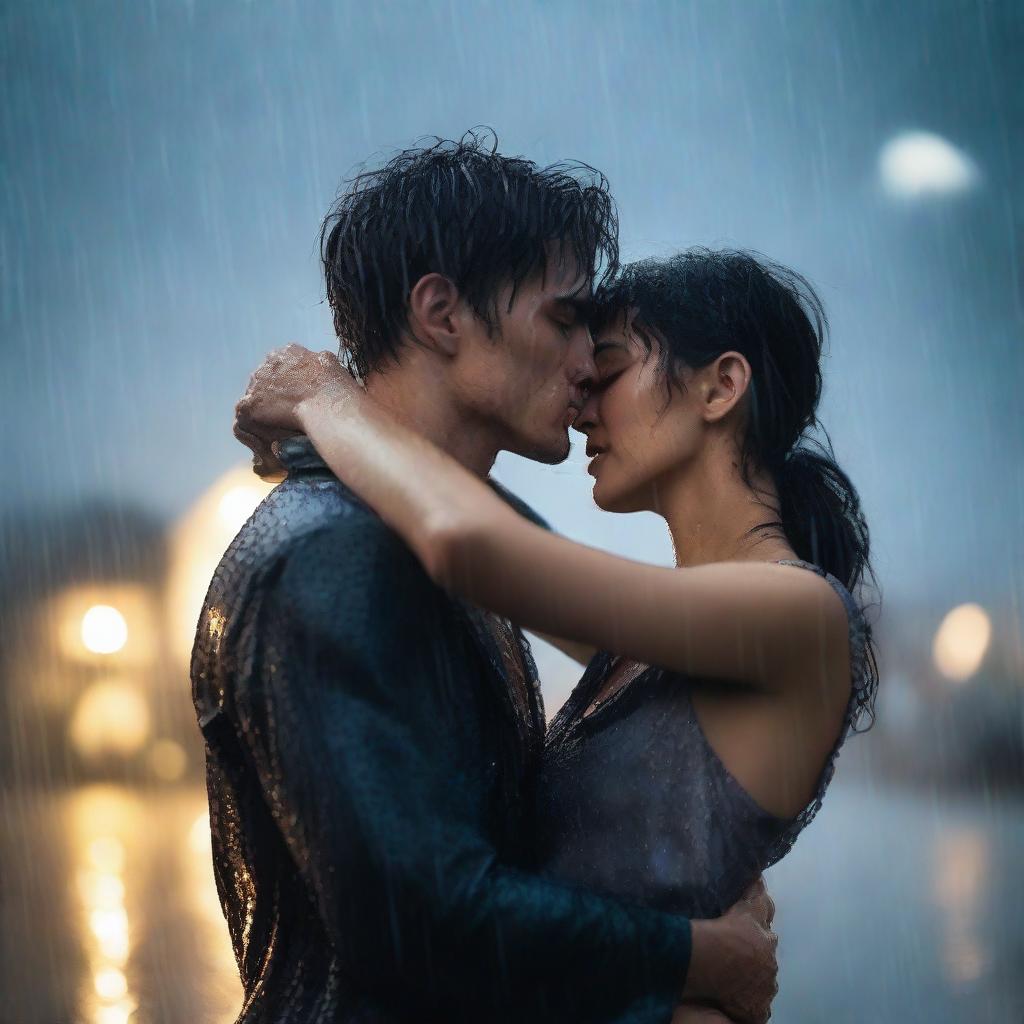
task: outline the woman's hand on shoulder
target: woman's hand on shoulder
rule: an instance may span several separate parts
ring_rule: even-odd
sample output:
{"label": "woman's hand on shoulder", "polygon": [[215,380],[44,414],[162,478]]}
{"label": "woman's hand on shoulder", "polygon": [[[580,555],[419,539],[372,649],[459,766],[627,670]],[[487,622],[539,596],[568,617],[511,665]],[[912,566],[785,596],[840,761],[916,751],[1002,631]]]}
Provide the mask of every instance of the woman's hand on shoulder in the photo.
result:
{"label": "woman's hand on shoulder", "polygon": [[298,344],[291,343],[268,354],[250,377],[246,391],[235,407],[234,436],[254,452],[254,470],[261,476],[271,478],[283,476],[283,469],[273,449],[274,442],[304,431],[302,412],[311,399],[326,397],[332,400],[361,392],[361,388],[331,352],[314,352]]}

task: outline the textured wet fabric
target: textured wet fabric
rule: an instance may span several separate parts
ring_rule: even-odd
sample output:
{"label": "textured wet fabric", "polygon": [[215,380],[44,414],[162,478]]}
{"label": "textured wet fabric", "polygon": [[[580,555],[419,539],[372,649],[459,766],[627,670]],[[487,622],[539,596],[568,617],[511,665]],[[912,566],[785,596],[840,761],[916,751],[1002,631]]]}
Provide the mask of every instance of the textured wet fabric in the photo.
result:
{"label": "textured wet fabric", "polygon": [[690,957],[688,920],[605,898],[524,871],[543,721],[533,662],[518,630],[452,601],[430,581],[406,547],[325,468],[306,439],[294,439],[282,448],[290,477],[270,494],[229,547],[214,577],[199,621],[192,663],[193,697],[207,746],[207,774],[216,879],[244,987],[243,1024],[325,1024],[331,1022],[582,1021],[667,1022]]}
{"label": "textured wet fabric", "polygon": [[780,564],[800,565],[826,578],[843,600],[849,620],[852,692],[841,733],[823,771],[813,800],[798,817],[783,819],[764,811],[728,771],[706,740],[690,699],[693,679],[653,668],[644,671],[584,717],[615,660],[608,652],[598,653],[550,727],[538,788],[538,854],[544,869],[555,876],[665,910],[699,918],[720,916],[761,872],[784,855],[820,806],[841,745],[849,731],[858,695],[866,682],[864,619],[853,598],[840,581],[817,566],[801,560],[782,560]]}

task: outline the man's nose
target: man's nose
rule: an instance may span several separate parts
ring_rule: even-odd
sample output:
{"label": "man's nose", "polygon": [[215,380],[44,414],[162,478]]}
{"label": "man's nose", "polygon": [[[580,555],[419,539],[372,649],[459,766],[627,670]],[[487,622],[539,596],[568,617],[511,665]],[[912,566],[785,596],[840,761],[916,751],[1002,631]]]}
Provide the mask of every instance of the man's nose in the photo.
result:
{"label": "man's nose", "polygon": [[575,356],[571,381],[578,388],[587,396],[593,388],[598,378],[598,373],[594,359],[593,351],[594,347],[589,328],[584,327],[579,333],[579,337],[575,349]]}
{"label": "man's nose", "polygon": [[573,428],[582,433],[586,434],[596,426],[598,421],[597,411],[598,397],[591,388],[587,393],[583,406],[573,423]]}

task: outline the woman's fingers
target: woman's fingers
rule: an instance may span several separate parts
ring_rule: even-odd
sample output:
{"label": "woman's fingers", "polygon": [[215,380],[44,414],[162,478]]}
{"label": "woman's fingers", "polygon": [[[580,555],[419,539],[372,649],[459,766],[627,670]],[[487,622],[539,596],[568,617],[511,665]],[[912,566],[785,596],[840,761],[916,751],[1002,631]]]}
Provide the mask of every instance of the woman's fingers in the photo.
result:
{"label": "woman's fingers", "polygon": [[234,436],[253,452],[253,469],[261,478],[273,482],[278,482],[286,476],[286,468],[277,457],[272,447],[272,439],[262,437],[246,429],[236,416],[233,428]]}
{"label": "woman's fingers", "polygon": [[236,414],[247,431],[266,437],[267,427],[295,431],[300,429],[297,409],[303,401],[320,392],[343,393],[347,387],[356,386],[335,355],[327,351],[315,352],[292,343],[269,353],[251,375],[244,395],[236,407]]}

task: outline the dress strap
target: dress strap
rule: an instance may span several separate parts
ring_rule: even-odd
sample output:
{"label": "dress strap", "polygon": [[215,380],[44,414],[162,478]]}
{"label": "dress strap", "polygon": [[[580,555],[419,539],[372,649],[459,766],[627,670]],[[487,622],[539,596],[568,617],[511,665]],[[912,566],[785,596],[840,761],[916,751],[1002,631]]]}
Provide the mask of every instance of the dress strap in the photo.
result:
{"label": "dress strap", "polygon": [[800,831],[812,820],[821,806],[825,791],[834,774],[836,761],[842,746],[852,727],[860,701],[871,681],[869,674],[866,619],[859,605],[843,582],[817,564],[801,559],[773,560],[777,564],[796,565],[813,571],[827,580],[842,599],[847,611],[851,667],[851,691],[841,731],[826,761],[814,796],[811,801],[779,838],[771,854],[770,863],[774,863],[788,852]]}
{"label": "dress strap", "polygon": [[843,601],[848,617],[851,622],[851,650],[853,650],[853,641],[858,639],[863,642],[863,636],[855,636],[854,633],[862,633],[863,617],[860,607],[848,589],[839,579],[817,564],[812,562],[800,559],[771,560],[776,564],[793,565],[805,568],[814,572],[827,580]]}

